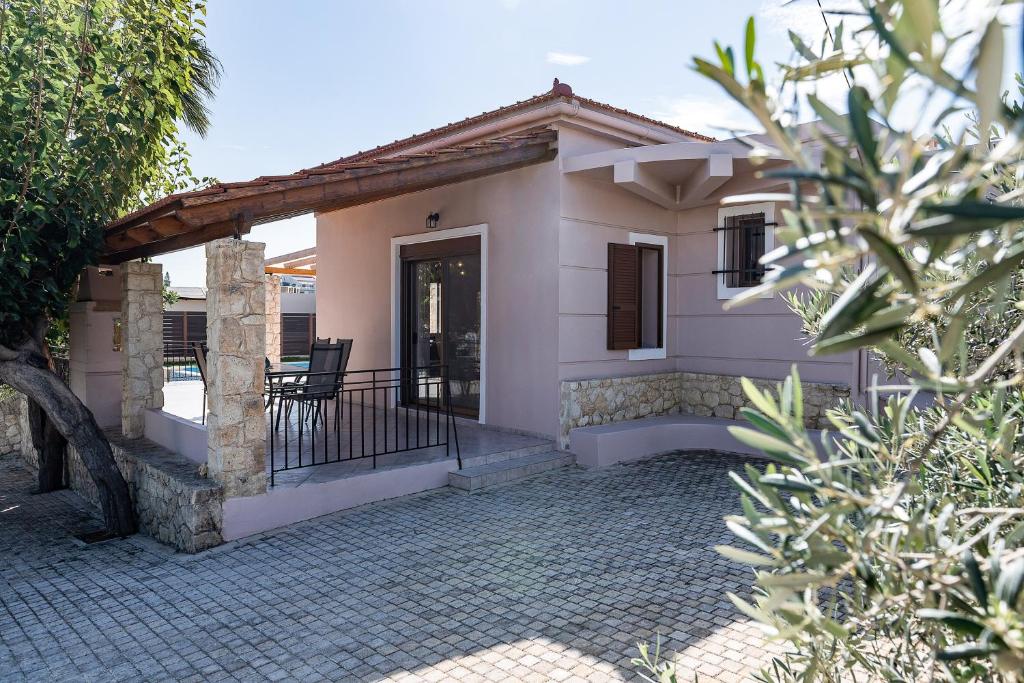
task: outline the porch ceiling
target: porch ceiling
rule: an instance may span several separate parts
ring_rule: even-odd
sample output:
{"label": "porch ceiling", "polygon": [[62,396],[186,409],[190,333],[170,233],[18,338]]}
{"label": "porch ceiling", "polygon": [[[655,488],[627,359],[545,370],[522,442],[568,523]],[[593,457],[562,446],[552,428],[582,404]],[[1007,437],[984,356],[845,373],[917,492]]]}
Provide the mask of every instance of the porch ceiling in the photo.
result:
{"label": "porch ceiling", "polygon": [[247,182],[221,183],[203,190],[171,195],[109,224],[104,231],[105,250],[100,263],[111,265],[188,248],[220,238],[248,233],[252,225],[308,213],[335,210],[515,169],[551,160],[557,153],[557,132],[548,128],[426,152],[329,164],[282,176],[264,176]]}

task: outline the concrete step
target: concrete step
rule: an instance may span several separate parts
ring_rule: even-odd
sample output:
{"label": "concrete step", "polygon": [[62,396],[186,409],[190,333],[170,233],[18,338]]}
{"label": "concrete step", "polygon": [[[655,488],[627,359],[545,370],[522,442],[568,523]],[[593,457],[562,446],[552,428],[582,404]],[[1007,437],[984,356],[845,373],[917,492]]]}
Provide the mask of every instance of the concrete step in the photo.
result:
{"label": "concrete step", "polygon": [[516,459],[526,456],[552,451],[556,449],[554,441],[545,441],[531,445],[508,450],[492,452],[463,458],[463,469],[468,468]]}
{"label": "concrete step", "polygon": [[570,465],[575,463],[575,457],[571,452],[550,450],[538,452],[510,459],[465,468],[459,471],[449,472],[449,486],[463,490],[473,492],[488,487],[519,480],[538,473]]}

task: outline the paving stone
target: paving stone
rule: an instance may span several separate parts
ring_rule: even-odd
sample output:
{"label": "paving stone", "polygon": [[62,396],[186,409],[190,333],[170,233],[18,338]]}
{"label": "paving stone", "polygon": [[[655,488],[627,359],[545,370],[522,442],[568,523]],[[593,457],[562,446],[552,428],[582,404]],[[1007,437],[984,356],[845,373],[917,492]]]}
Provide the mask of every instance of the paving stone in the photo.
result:
{"label": "paving stone", "polygon": [[712,547],[732,540],[721,518],[738,510],[738,499],[725,474],[757,461],[732,456],[687,453],[599,470],[564,468],[470,495],[448,489],[337,513],[195,555],[179,554],[143,536],[86,546],[74,540],[76,531],[97,527],[90,507],[71,491],[28,496],[33,481],[17,459],[0,459],[0,680],[205,680],[583,681],[638,680],[636,642],[661,639],[663,655],[679,661],[682,680],[743,680],[777,652],[730,604],[724,593],[749,594],[749,570],[721,558]]}

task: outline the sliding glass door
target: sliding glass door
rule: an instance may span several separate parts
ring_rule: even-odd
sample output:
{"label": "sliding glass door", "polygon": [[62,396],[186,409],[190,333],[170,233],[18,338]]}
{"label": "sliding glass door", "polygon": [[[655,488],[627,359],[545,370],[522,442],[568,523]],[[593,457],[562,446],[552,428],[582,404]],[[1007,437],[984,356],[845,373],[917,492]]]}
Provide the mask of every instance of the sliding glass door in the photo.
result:
{"label": "sliding glass door", "polygon": [[453,409],[460,414],[478,416],[480,400],[481,276],[479,238],[473,237],[402,246],[403,296],[402,300],[403,366],[413,380],[405,398],[406,403],[436,404],[437,397],[428,395],[429,391],[436,391],[437,385],[424,382],[418,387],[415,378],[439,377],[442,367],[447,369]]}

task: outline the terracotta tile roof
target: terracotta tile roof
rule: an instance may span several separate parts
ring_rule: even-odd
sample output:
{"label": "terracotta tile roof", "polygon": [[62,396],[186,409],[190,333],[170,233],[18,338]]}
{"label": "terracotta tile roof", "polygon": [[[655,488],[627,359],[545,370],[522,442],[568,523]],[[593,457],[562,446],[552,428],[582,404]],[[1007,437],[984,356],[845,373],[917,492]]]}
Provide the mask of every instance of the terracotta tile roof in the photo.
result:
{"label": "terracotta tile roof", "polygon": [[[554,141],[554,132],[544,127],[539,127],[530,130],[446,148],[409,154],[401,154],[379,159],[361,159],[349,162],[343,161],[302,170],[288,175],[262,176],[249,181],[220,183],[198,190],[171,194],[107,224],[104,229],[107,235],[124,230],[126,226],[144,223],[148,220],[186,208],[190,200],[221,195],[225,200],[234,198],[237,190],[263,187],[272,192],[275,188],[268,187],[280,183],[287,185],[300,181],[316,179],[321,176],[340,176],[355,172],[359,175],[390,171],[392,166],[409,162],[436,159],[443,161],[444,156],[475,150],[501,149],[510,143],[521,143],[536,144],[545,140]],[[278,220],[284,216],[276,215],[266,220]],[[264,222],[258,219],[254,223]]]}
{"label": "terracotta tile roof", "polygon": [[544,128],[531,129],[523,132],[425,151],[402,154],[402,150],[461,131],[471,129],[483,123],[536,107],[537,105],[561,100],[566,103],[578,102],[584,106],[655,126],[702,141],[714,142],[715,138],[703,135],[616,107],[573,94],[571,87],[555,79],[552,89],[542,94],[431,130],[290,174],[262,176],[249,181],[219,183],[203,189],[169,195],[147,206],[119,218],[106,226],[105,231],[109,233],[146,216],[155,216],[173,211],[182,206],[182,201],[221,194],[230,195],[232,190],[266,186],[272,183],[296,181],[319,176],[366,169],[374,169],[387,165],[457,153],[467,150],[497,145],[512,140],[520,140],[543,134]]}
{"label": "terracotta tile roof", "polygon": [[587,107],[613,113],[626,118],[661,127],[701,141],[714,142],[715,138],[691,131],[617,107],[573,94],[571,87],[555,79],[552,89],[534,97],[454,122],[438,128],[404,138],[322,164],[321,167],[330,167],[336,164],[347,163],[365,159],[375,159],[409,147],[447,136],[514,113],[532,108],[539,104],[560,100],[569,104],[575,100]]}

